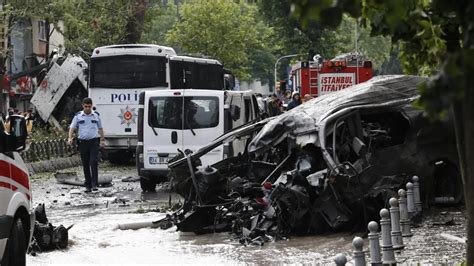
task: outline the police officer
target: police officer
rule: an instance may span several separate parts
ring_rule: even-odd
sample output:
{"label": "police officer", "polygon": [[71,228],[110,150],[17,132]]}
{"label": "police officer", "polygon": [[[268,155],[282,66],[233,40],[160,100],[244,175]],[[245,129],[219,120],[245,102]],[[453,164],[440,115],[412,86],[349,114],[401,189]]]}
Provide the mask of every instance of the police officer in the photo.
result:
{"label": "police officer", "polygon": [[98,183],[98,160],[99,146],[102,147],[104,142],[104,135],[100,117],[98,114],[92,111],[92,98],[83,98],[82,105],[83,110],[75,114],[70,126],[68,138],[68,144],[72,144],[74,131],[78,128],[78,145],[81,157],[85,179],[86,192],[96,191]]}

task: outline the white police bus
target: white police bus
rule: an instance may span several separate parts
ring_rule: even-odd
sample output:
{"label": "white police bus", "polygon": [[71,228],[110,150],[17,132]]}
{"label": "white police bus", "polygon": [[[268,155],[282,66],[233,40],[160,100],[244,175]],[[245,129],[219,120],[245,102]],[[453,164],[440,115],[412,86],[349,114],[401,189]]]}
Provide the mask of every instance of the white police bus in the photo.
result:
{"label": "white police bus", "polygon": [[88,94],[93,99],[93,104],[100,116],[102,121],[105,135],[104,157],[113,162],[122,163],[129,161],[132,157],[137,143],[137,127],[138,95],[145,90],[170,89],[169,57],[177,55],[173,48],[164,46],[145,44],[123,44],[98,47],[93,50],[89,70]]}

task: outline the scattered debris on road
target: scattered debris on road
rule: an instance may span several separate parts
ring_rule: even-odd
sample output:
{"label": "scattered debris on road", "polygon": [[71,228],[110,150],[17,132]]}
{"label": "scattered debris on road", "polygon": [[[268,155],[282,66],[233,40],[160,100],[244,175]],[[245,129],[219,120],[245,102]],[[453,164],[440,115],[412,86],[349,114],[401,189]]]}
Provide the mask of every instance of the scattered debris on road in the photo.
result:
{"label": "scattered debris on road", "polygon": [[[55,177],[58,183],[79,186],[84,186],[84,177],[79,177],[76,172],[57,172],[56,174],[55,172]],[[113,177],[111,176],[106,176],[100,175],[98,178],[98,182],[99,186],[110,186],[112,182]]]}
{"label": "scattered debris on road", "polygon": [[53,226],[48,220],[46,216],[45,208],[45,204],[39,204],[35,210],[35,220],[36,218],[33,235],[33,238],[30,244],[29,251],[30,254],[35,255],[39,252],[49,251],[57,249],[66,249],[68,245],[68,231],[74,226],[72,225],[66,228],[62,225],[57,226]]}

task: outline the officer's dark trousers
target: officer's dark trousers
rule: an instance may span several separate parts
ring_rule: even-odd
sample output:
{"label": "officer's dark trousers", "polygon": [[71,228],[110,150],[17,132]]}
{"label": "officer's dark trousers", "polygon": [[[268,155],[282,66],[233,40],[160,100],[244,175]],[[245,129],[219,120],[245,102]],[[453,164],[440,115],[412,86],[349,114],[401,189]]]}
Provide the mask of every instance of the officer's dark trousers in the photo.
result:
{"label": "officer's dark trousers", "polygon": [[92,188],[97,187],[98,183],[98,164],[99,142],[99,138],[88,140],[79,140],[79,149],[81,157],[85,179],[85,188]]}

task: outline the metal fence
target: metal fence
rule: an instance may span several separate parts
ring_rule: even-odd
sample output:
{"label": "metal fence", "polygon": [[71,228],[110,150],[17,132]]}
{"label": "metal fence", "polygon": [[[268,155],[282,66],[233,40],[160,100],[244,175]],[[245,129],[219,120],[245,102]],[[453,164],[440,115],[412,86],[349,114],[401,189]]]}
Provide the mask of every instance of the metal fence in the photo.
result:
{"label": "metal fence", "polygon": [[77,152],[77,146],[75,142],[71,145],[67,145],[67,139],[55,139],[53,140],[48,140],[36,142],[32,142],[29,149],[21,154],[23,158],[26,162],[33,162],[43,160],[49,160],[53,158],[60,158],[67,157],[71,156]]}

